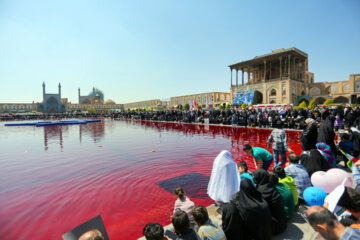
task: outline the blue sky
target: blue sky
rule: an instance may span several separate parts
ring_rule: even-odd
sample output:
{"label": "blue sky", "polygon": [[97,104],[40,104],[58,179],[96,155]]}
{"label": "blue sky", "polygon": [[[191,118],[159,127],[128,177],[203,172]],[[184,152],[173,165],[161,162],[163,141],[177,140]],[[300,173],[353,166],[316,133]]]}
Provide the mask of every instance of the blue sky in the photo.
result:
{"label": "blue sky", "polygon": [[118,103],[124,103],[197,93],[215,91],[229,92],[230,84],[230,72],[228,65],[270,52],[274,49],[296,47],[308,53],[309,57],[309,70],[315,73],[315,81],[338,81],[348,79],[350,74],[360,73],[360,1],[354,0],[333,1],[329,0],[280,1],[282,0],[236,1],[187,0],[181,1],[159,0],[135,0],[131,1],[109,0],[104,1],[98,0],[0,0],[0,103],[42,101],[42,82],[46,82],[47,92],[57,92],[58,82],[62,83],[62,96],[77,104],[77,90],[80,86],[83,95],[88,94],[93,86],[103,90],[106,99],[112,99]]}

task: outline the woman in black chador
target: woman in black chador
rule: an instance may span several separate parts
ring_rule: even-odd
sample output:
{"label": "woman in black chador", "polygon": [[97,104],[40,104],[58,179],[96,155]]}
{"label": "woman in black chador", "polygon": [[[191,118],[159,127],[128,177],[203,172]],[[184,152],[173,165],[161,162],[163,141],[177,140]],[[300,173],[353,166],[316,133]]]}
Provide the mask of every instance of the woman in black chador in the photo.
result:
{"label": "woman in black chador", "polygon": [[259,169],[253,172],[254,181],[256,184],[256,189],[260,192],[262,196],[268,204],[271,213],[272,221],[271,228],[273,234],[278,234],[282,232],[286,229],[287,220],[286,215],[284,208],[284,203],[282,197],[276,189],[274,185],[271,180],[269,173],[263,169]]}
{"label": "woman in black chador", "polygon": [[271,225],[271,214],[268,205],[259,192],[255,188],[252,182],[248,178],[241,179],[240,190],[232,201],[224,206],[223,209],[222,219],[223,229],[228,240],[245,240],[249,239],[262,240],[268,240],[272,238]]}

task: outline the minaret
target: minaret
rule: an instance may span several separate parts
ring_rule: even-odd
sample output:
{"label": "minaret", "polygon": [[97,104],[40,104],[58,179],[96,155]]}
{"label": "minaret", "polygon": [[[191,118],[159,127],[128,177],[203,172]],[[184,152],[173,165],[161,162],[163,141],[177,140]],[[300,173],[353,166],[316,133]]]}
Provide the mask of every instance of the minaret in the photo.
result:
{"label": "minaret", "polygon": [[59,102],[58,107],[58,111],[60,114],[61,110],[61,105],[62,107],[61,98],[61,85],[59,82],[58,89],[58,104]]}
{"label": "minaret", "polygon": [[80,88],[78,88],[78,103],[81,104],[80,93]]}
{"label": "minaret", "polygon": [[47,107],[46,100],[45,96],[46,98],[45,83],[44,81],[42,85],[43,89],[43,112],[47,113],[45,112],[47,112]]}

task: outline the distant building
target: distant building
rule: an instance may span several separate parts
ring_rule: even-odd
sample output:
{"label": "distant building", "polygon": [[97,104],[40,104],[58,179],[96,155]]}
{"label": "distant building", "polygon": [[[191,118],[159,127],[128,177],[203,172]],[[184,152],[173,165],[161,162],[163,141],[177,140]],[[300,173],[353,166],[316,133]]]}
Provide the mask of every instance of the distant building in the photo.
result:
{"label": "distant building", "polygon": [[319,104],[323,103],[327,99],[333,99],[334,103],[349,103],[349,102],[353,103],[360,104],[360,74],[351,74],[348,80],[333,82],[320,82],[311,84],[309,91],[309,96],[310,94],[311,99],[315,99]]}
{"label": "distant building", "polygon": [[36,111],[37,109],[37,104],[33,102],[31,103],[0,103],[0,113],[22,113]]}
{"label": "distant building", "polygon": [[45,87],[45,83],[44,82],[42,86],[43,88],[43,102],[37,104],[37,111],[45,113],[59,113],[66,112],[66,103],[62,103],[61,98],[61,85],[59,82],[58,89],[58,94],[52,93],[46,93]]}
{"label": "distant building", "polygon": [[[282,48],[271,52],[272,53],[254,57],[255,58],[249,60],[230,65],[231,75],[230,95],[233,102],[239,91],[246,90],[254,90],[253,104],[276,103],[291,103],[296,105],[303,101],[309,103],[313,98],[320,104],[324,102],[327,98],[333,99],[335,103],[345,103],[350,102],[352,94],[356,102],[360,104],[360,74],[351,74],[349,80],[336,82],[314,82],[314,74],[308,71],[308,54],[294,47],[287,49]],[[233,79],[233,70],[235,70],[235,79]],[[241,75],[239,78],[239,70]]]}
{"label": "distant building", "polygon": [[127,110],[145,109],[146,108],[150,110],[150,109],[157,110],[165,110],[167,107],[169,102],[167,101],[163,101],[159,99],[152,99],[154,100],[149,100],[134,102],[124,104],[124,109]]}
{"label": "distant building", "polygon": [[209,92],[207,93],[203,93],[187,95],[182,96],[172,97],[170,99],[170,107],[176,107],[180,105],[184,106],[187,102],[190,106],[193,104],[194,99],[195,99],[198,106],[206,106],[206,104],[212,105],[212,106],[216,107],[221,104],[226,103],[231,103],[231,98],[229,93],[227,92]]}
{"label": "distant building", "polygon": [[79,104],[102,104],[104,101],[104,95],[102,91],[94,87],[93,88],[92,92],[90,92],[90,94],[86,96],[81,96],[80,93],[80,89],[79,87],[78,92]]}
{"label": "distant building", "polygon": [[69,103],[67,105],[67,111],[70,112],[75,112],[86,111],[90,108],[94,108],[96,112],[113,111],[123,111],[124,109],[124,104],[116,104],[113,100],[109,99],[105,101],[104,100],[104,93],[100,90],[94,87],[93,86],[93,90],[86,96],[81,96],[80,92],[80,88],[78,88],[78,98],[79,104],[75,104]]}

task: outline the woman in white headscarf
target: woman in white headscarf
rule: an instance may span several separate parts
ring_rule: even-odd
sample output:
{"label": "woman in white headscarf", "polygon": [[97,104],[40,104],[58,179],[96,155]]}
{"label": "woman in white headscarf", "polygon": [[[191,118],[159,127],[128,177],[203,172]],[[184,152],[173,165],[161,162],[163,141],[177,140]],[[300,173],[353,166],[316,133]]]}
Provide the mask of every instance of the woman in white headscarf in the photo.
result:
{"label": "woman in white headscarf", "polygon": [[228,203],[233,197],[240,189],[240,178],[238,168],[231,155],[229,151],[223,150],[216,158],[214,161],[211,175],[210,180],[208,186],[207,192],[210,198],[218,202]]}

